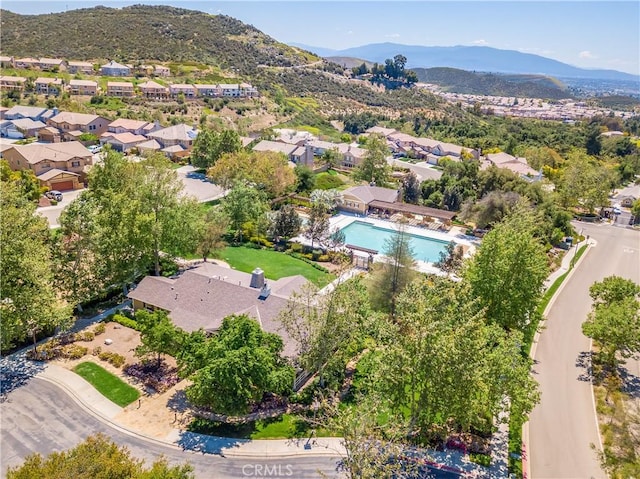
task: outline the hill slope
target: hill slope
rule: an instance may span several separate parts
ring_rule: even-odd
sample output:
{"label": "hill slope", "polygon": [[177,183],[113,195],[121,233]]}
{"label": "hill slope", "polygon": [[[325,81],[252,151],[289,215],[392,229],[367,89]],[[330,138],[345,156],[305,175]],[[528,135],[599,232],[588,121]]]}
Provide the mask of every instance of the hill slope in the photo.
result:
{"label": "hill slope", "polygon": [[224,69],[234,68],[241,73],[247,74],[256,70],[257,65],[286,66],[301,65],[320,59],[311,54],[278,42],[255,28],[230,17],[222,15],[210,15],[202,12],[164,6],[150,6],[137,5],[118,9],[102,7],[74,10],[62,13],[35,15],[20,15],[1,9],[0,42],[3,55],[59,57],[81,60],[114,59],[118,61],[134,62],[140,60],[173,61],[177,62],[192,61],[217,65]]}
{"label": "hill slope", "polygon": [[507,96],[556,99],[567,98],[571,96],[564,85],[556,80],[542,75],[503,75],[487,73],[477,73],[451,68],[417,68],[413,69],[416,73],[420,82],[431,83],[441,86],[447,91],[458,93],[482,95]]}
{"label": "hill slope", "polygon": [[363,58],[373,62],[383,62],[387,58],[391,58],[397,54],[402,54],[408,58],[407,68],[449,67],[473,71],[526,74],[539,74],[557,77],[622,80],[633,80],[638,81],[638,76],[613,70],[593,70],[579,68],[554,60],[537,55],[510,50],[503,50],[489,47],[473,46],[464,46],[444,47],[405,45],[393,43],[367,44],[367,45],[336,51],[308,46],[298,45],[321,56],[335,56]]}

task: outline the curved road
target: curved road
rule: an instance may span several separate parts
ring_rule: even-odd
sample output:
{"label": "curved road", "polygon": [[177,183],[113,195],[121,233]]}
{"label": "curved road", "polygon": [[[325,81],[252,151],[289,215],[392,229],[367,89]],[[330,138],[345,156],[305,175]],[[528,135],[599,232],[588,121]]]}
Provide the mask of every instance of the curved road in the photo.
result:
{"label": "curved road", "polygon": [[[590,340],[581,334],[581,325],[592,307],[588,289],[593,283],[611,275],[618,275],[640,283],[640,233],[619,226],[574,223],[576,229],[596,240],[598,245],[590,248],[587,255],[565,283],[548,313],[546,323],[539,339],[535,356],[534,374],[540,385],[541,401],[531,414],[529,425],[529,456],[532,479],[598,479],[607,477],[600,467],[596,453],[590,444],[600,447],[591,386],[588,372],[589,362]],[[637,364],[629,363],[630,372],[637,369]]]}
{"label": "curved road", "polygon": [[6,467],[20,464],[27,455],[37,451],[43,455],[72,447],[91,434],[102,432],[117,443],[128,447],[135,456],[146,460],[149,464],[163,454],[173,465],[187,461],[195,468],[196,477],[209,479],[228,478],[275,477],[320,478],[320,471],[328,477],[338,477],[336,470],[337,460],[329,457],[301,457],[278,459],[262,459],[225,457],[188,451],[133,436],[112,428],[88,413],[56,385],[34,377],[25,385],[9,393],[6,401],[0,405],[0,432],[2,443],[0,454],[2,477],[6,477]]}

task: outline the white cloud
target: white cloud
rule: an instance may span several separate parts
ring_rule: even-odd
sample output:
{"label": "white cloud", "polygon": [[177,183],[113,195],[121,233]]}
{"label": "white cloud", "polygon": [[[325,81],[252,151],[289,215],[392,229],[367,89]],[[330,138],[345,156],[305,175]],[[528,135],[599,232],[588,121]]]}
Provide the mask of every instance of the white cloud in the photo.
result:
{"label": "white cloud", "polygon": [[481,46],[490,44],[484,39],[479,39],[471,42],[474,45],[479,45]]}
{"label": "white cloud", "polygon": [[401,35],[398,33],[393,33],[384,35],[386,38],[399,38]]}
{"label": "white cloud", "polygon": [[588,51],[584,50],[586,51],[582,51],[578,54],[579,58],[586,59],[593,59],[598,58],[592,52]]}
{"label": "white cloud", "polygon": [[348,35],[352,35],[354,32],[351,30],[350,29],[347,33]]}

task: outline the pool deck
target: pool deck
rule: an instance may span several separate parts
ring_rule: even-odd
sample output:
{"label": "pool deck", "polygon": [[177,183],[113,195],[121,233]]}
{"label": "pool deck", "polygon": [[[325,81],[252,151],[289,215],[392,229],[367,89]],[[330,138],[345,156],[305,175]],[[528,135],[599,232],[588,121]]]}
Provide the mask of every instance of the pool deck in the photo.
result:
{"label": "pool deck", "polygon": [[[468,248],[465,257],[471,256],[479,244],[478,238],[467,236],[461,233],[459,228],[453,227],[449,232],[437,231],[410,225],[406,225],[406,232],[410,234],[426,238],[448,242],[453,241]],[[342,229],[357,221],[370,224],[374,226],[390,230],[395,230],[397,226],[397,222],[366,216],[341,213],[330,218],[330,227],[333,231],[335,228]],[[434,267],[433,263],[429,263],[421,261],[416,261],[416,269],[421,272],[435,274],[444,274],[439,269]],[[304,244],[309,245],[310,241],[302,235],[292,239]],[[374,255],[374,262],[384,261],[385,257],[381,254]],[[366,253],[359,253],[354,250],[354,254],[364,255]]]}

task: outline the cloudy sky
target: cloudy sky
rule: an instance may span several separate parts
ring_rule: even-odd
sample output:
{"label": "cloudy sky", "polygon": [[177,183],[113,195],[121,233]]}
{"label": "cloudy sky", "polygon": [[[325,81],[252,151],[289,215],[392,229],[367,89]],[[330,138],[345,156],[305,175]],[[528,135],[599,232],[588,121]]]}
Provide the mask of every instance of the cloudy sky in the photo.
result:
{"label": "cloudy sky", "polygon": [[337,49],[342,49],[370,43],[391,42],[409,45],[443,46],[464,45],[482,45],[537,54],[580,67],[613,69],[640,75],[640,1],[591,1],[587,0],[536,2],[514,0],[510,1],[353,1],[303,0],[279,1],[237,1],[141,0],[128,1],[94,0],[38,1],[18,0],[1,0],[2,8],[18,13],[28,14],[56,12],[99,5],[118,7],[134,4],[165,4],[203,11],[214,14],[221,13],[251,24],[280,41]]}

